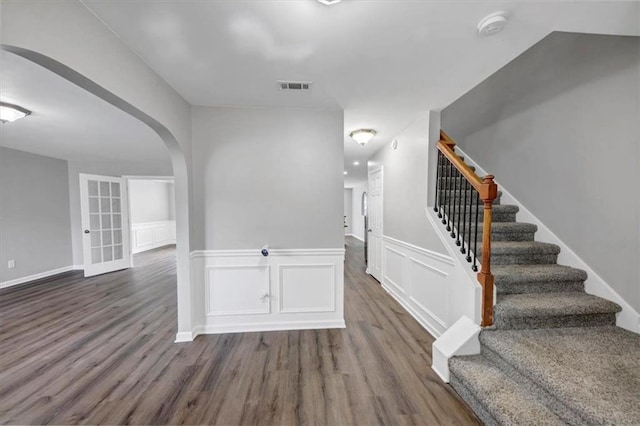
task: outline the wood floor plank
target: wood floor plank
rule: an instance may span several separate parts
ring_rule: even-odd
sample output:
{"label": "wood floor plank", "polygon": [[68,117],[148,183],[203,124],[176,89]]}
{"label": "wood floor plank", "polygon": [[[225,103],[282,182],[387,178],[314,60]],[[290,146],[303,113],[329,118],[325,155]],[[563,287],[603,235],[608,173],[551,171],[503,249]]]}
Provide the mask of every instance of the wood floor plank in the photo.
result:
{"label": "wood floor plank", "polygon": [[191,343],[174,345],[176,309],[175,248],[169,247],[135,255],[134,268],[85,279],[80,272],[71,272],[32,283],[0,290],[0,424],[192,424],[247,425],[370,425],[481,424],[451,387],[441,382],[430,368],[432,337],[365,272],[362,243],[348,237],[345,267],[345,329],[252,333],[201,336]]}

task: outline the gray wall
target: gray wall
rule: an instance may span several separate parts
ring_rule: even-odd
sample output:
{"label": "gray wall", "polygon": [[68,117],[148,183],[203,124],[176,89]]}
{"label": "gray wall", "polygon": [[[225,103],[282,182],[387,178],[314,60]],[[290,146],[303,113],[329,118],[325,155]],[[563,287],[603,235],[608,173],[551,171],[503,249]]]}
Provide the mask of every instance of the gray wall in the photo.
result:
{"label": "gray wall", "polygon": [[343,111],[329,110],[194,107],[192,111],[193,185],[195,225],[199,231],[193,249],[256,249],[267,243],[274,248],[340,248],[344,242],[343,219]]}
{"label": "gray wall", "polygon": [[[66,161],[1,147],[0,149],[0,282],[11,280],[73,265],[70,229],[68,170]],[[16,268],[7,269],[8,260],[15,260]]]}
{"label": "gray wall", "polygon": [[344,234],[352,234],[352,221],[353,217],[352,206],[352,198],[353,190],[350,188],[344,188],[344,205],[343,209],[345,218],[345,224],[348,226],[344,227]]}
{"label": "gray wall", "polygon": [[468,155],[489,172],[588,264],[634,308],[640,310],[640,189],[640,38],[630,37],[553,33],[451,105],[442,112],[442,126]]}
{"label": "gray wall", "polygon": [[174,189],[172,184],[164,181],[135,179],[130,179],[128,183],[130,220],[131,224],[173,220],[174,214],[172,210],[174,207],[171,200],[171,191]]}
{"label": "gray wall", "polygon": [[79,161],[69,161],[68,165],[69,169],[68,181],[71,225],[71,235],[73,247],[73,258],[74,264],[79,265],[83,264],[82,240],[82,229],[80,203],[79,180],[79,174],[84,173],[118,177],[125,176],[173,176],[171,163],[168,158],[166,162],[143,163],[139,162],[101,162]]}
{"label": "gray wall", "polygon": [[383,164],[383,229],[384,235],[433,251],[449,255],[426,216],[426,208],[428,204],[427,191],[429,128],[429,115],[425,112],[396,137],[398,144],[397,150],[393,150],[389,144],[385,145],[371,157],[372,166]]}

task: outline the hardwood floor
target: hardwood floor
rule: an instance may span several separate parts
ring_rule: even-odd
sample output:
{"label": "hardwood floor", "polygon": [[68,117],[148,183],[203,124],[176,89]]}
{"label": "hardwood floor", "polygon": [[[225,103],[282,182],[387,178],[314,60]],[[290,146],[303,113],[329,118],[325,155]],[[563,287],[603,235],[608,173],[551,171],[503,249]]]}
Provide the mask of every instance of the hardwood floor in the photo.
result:
{"label": "hardwood floor", "polygon": [[365,272],[361,243],[349,237],[345,265],[346,329],[232,334],[200,336],[192,343],[174,344],[176,313],[175,259],[173,247],[135,255],[135,268],[86,279],[77,271],[36,283],[0,290],[0,424],[158,424],[285,425],[308,424],[328,425],[481,424],[466,405],[430,368],[432,337]]}

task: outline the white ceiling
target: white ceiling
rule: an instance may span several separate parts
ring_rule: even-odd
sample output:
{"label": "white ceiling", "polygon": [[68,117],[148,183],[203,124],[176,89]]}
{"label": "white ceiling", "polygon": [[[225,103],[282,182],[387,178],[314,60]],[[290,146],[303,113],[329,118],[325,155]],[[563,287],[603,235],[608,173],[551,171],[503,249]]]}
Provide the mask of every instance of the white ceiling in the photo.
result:
{"label": "white ceiling", "polygon": [[20,105],[32,111],[30,116],[13,122],[0,125],[0,146],[67,160],[90,161],[155,161],[170,162],[169,153],[159,136],[143,123],[46,69],[12,53],[0,50],[0,97],[2,101]]}
{"label": "white ceiling", "polygon": [[[640,3],[609,1],[493,1],[345,0],[330,7],[313,0],[211,0],[192,1],[164,0],[127,1],[83,0],[84,4],[108,27],[193,105],[340,108],[345,111],[345,186],[366,179],[366,159],[404,129],[422,111],[443,108],[554,30],[611,34],[640,35]],[[13,101],[35,111],[31,117],[0,127],[0,144],[61,158],[143,159],[166,158],[166,149],[146,126],[60,78],[7,53],[2,53],[2,101]],[[476,25],[481,18],[498,10],[507,11],[511,19],[505,31],[490,38],[477,38]],[[314,88],[308,93],[280,92],[275,80],[312,80]],[[349,132],[360,127],[375,128],[379,134],[364,148],[348,137]]]}

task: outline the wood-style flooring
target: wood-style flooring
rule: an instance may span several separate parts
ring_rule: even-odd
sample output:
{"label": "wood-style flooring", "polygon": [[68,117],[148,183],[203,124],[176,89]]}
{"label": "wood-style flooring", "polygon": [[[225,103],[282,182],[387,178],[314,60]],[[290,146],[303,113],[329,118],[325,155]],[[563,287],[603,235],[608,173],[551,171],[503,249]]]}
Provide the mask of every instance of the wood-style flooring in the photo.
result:
{"label": "wood-style flooring", "polygon": [[0,291],[0,424],[112,424],[329,425],[480,424],[475,416],[450,386],[443,383],[430,368],[432,337],[364,271],[362,243],[349,237],[345,265],[346,329],[231,334],[200,336],[192,343],[173,344],[176,331],[176,287],[174,247],[164,248],[135,256],[135,268],[86,279],[76,272]]}

